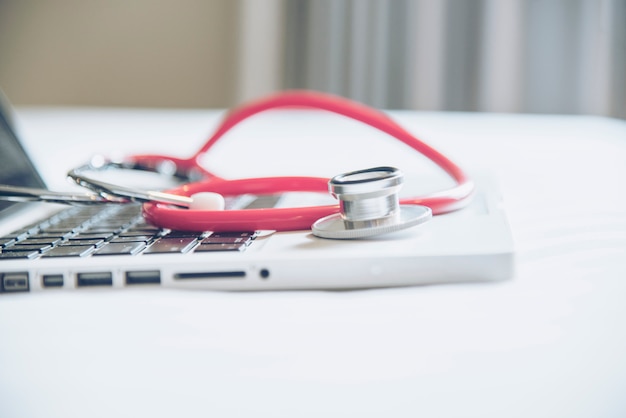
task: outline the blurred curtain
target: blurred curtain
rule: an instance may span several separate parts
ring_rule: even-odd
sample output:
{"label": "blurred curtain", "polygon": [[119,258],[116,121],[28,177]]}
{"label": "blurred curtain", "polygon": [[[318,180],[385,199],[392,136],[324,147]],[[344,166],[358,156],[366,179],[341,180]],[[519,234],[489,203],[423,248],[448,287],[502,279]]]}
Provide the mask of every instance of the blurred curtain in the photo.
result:
{"label": "blurred curtain", "polygon": [[400,108],[438,110],[592,114],[626,118],[626,0],[287,0],[285,4],[285,22],[283,83],[285,88],[311,88],[347,96],[381,108]]}

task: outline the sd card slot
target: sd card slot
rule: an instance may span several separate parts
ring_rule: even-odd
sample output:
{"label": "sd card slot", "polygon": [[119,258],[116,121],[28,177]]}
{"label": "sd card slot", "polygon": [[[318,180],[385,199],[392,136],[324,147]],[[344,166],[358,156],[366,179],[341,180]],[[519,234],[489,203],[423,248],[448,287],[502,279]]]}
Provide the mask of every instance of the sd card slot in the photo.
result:
{"label": "sd card slot", "polygon": [[176,273],[174,276],[175,279],[180,280],[209,279],[238,279],[245,278],[247,272],[243,271],[213,271],[211,272],[192,272]]}

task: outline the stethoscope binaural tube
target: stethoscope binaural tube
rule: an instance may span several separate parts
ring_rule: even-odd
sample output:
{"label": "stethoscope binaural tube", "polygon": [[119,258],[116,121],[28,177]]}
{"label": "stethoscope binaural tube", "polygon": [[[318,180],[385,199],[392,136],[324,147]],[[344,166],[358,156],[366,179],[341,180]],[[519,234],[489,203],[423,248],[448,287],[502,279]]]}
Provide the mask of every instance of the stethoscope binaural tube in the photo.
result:
{"label": "stethoscope binaural tube", "polygon": [[[235,109],[228,113],[212,136],[190,159],[176,159],[155,155],[138,155],[130,160],[136,163],[154,166],[166,160],[175,163],[177,172],[192,173],[206,178],[167,192],[188,197],[200,192],[213,192],[228,196],[244,194],[270,194],[294,191],[308,191],[327,192],[329,179],[310,177],[280,177],[228,180],[221,178],[202,167],[198,161],[233,127],[244,120],[265,110],[285,108],[307,108],[329,111],[367,124],[401,141],[439,166],[455,181],[456,185],[450,189],[428,195],[401,199],[399,203],[403,205],[421,205],[429,207],[435,215],[460,209],[468,203],[475,187],[462,169],[438,151],[419,140],[382,112],[358,103],[336,96],[311,91],[290,91],[280,93]],[[319,206],[299,208],[281,208],[230,210],[225,211],[181,209],[153,202],[143,204],[143,212],[146,219],[157,226],[180,230],[209,230],[217,232],[243,230],[308,230],[317,219],[341,212],[339,205]]]}

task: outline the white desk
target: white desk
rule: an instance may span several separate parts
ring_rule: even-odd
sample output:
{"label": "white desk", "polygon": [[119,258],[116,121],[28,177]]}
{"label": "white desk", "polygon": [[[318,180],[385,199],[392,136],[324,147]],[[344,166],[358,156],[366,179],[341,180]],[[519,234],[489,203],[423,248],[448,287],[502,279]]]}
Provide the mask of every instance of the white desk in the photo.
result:
{"label": "white desk", "polygon": [[[593,117],[394,112],[393,116],[420,137],[446,153],[470,171],[492,171],[500,181],[518,251],[517,277],[497,284],[467,284],[364,291],[239,293],[154,290],[34,293],[0,297],[0,415],[4,417],[218,417],[241,416],[304,417],[338,416],[369,417],[624,417],[626,411],[626,122]],[[51,187],[63,186],[65,169],[86,159],[95,150],[172,151],[185,156],[201,143],[218,120],[219,112],[80,109],[21,109],[17,115],[22,134]],[[261,143],[281,136],[309,141],[321,136],[336,138],[353,135],[358,127],[340,120],[312,114],[304,133],[297,123],[275,124],[270,113],[253,122]],[[328,150],[305,149],[294,139],[295,148],[279,152],[278,164],[260,168],[258,162],[265,145],[237,157],[237,163],[228,165],[222,157],[215,159],[225,174],[264,174],[278,170],[309,174],[320,166],[307,156]],[[353,162],[375,160],[374,142],[356,149]],[[218,150],[226,155],[236,146],[225,144]],[[358,131],[359,140],[377,135]]]}

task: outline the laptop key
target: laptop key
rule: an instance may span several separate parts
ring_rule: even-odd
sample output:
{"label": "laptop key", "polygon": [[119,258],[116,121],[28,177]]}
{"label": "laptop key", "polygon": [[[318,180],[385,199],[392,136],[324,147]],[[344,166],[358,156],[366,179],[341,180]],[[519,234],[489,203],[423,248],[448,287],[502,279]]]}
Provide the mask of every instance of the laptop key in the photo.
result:
{"label": "laptop key", "polygon": [[3,237],[1,238],[0,239],[0,248],[2,248],[15,242],[15,238],[13,237]]}
{"label": "laptop key", "polygon": [[44,239],[49,239],[47,238],[56,239],[54,238],[60,239],[64,238],[68,236],[73,232],[69,231],[68,232],[62,233],[63,232],[56,233],[40,232],[36,234],[30,236],[29,238]]}
{"label": "laptop key", "polygon": [[210,252],[223,251],[242,251],[246,248],[246,244],[240,243],[236,244],[216,243],[211,243],[207,244],[203,243],[194,249],[194,253]]}
{"label": "laptop key", "polygon": [[198,238],[202,236],[203,232],[184,231],[172,230],[166,236],[166,238]]}
{"label": "laptop key", "polygon": [[137,231],[133,231],[129,230],[127,231],[122,232],[117,236],[122,237],[132,237],[151,236],[149,237],[157,236],[159,232],[158,230],[156,231],[143,231],[145,230]]}
{"label": "laptop key", "polygon": [[17,244],[3,249],[3,252],[41,252],[47,250],[53,246],[49,244],[40,245],[42,244],[36,245],[29,245],[22,243]]}
{"label": "laptop key", "polygon": [[160,239],[151,245],[143,254],[152,254],[175,253],[184,253],[188,251],[196,244],[197,240],[194,238],[189,237],[187,238],[166,238],[168,237]]}
{"label": "laptop key", "polygon": [[29,238],[20,242],[21,245],[36,245],[49,246],[47,245],[53,246],[61,242],[61,238],[54,237],[52,238]]}
{"label": "laptop key", "polygon": [[136,242],[145,242],[145,243],[149,242],[153,239],[153,235],[132,235],[130,236],[118,236],[110,240],[110,243],[115,243]]}
{"label": "laptop key", "polygon": [[93,256],[116,255],[134,255],[140,252],[144,248],[146,244],[143,242],[128,242],[126,243],[109,243],[103,246],[94,253]]}
{"label": "laptop key", "polygon": [[13,233],[3,237],[3,238],[10,239],[17,241],[19,241],[24,239],[28,237],[28,233],[27,232],[23,232],[17,231]]}
{"label": "laptop key", "polygon": [[202,244],[248,244],[252,239],[248,237],[239,237],[213,236],[202,239]]}
{"label": "laptop key", "polygon": [[59,244],[59,246],[93,246],[98,247],[105,243],[104,239],[100,239],[96,238],[92,239],[78,239],[70,238],[70,239],[66,241]]}
{"label": "laptop key", "polygon": [[70,227],[66,227],[60,226],[62,227],[56,227],[43,229],[39,232],[37,233],[44,234],[51,234],[64,235],[75,231],[78,230],[78,226]]}
{"label": "laptop key", "polygon": [[216,238],[221,237],[240,237],[249,238],[253,239],[256,238],[256,232],[240,231],[242,232],[215,232],[210,235],[210,237]]}
{"label": "laptop key", "polygon": [[85,256],[89,254],[94,250],[95,246],[58,246],[46,252],[41,256],[46,258],[53,257],[80,257]]}
{"label": "laptop key", "polygon": [[104,240],[108,239],[114,236],[114,234],[110,232],[92,233],[85,233],[81,232],[81,233],[71,237],[71,239],[76,240],[91,240],[95,239]]}
{"label": "laptop key", "polygon": [[25,259],[32,258],[36,257],[39,253],[38,251],[25,251],[7,252],[3,250],[0,254],[0,260],[5,259]]}

